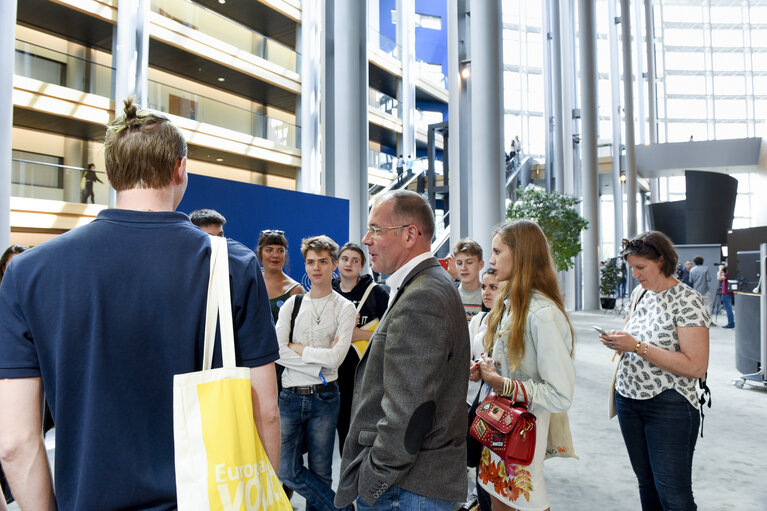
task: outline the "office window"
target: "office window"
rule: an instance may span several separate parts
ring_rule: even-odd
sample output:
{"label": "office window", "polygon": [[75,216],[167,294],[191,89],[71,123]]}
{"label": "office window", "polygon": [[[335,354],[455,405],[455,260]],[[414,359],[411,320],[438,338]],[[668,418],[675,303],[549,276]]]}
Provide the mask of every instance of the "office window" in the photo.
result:
{"label": "office window", "polygon": [[418,28],[423,28],[437,30],[441,30],[442,26],[441,17],[437,16],[417,13],[415,13],[415,26]]}

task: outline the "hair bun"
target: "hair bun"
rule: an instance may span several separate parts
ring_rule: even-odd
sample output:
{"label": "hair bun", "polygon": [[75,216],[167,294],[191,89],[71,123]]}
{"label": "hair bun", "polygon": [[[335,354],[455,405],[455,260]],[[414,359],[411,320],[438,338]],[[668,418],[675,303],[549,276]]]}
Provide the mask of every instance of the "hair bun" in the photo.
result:
{"label": "hair bun", "polygon": [[134,102],[135,98],[131,97],[124,100],[125,105],[124,109],[126,121],[137,118],[137,114],[138,108]]}

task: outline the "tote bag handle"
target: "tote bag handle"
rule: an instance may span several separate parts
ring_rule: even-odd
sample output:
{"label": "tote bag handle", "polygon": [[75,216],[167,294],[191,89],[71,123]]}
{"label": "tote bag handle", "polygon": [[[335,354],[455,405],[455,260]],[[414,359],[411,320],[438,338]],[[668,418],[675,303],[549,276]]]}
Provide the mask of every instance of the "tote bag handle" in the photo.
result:
{"label": "tote bag handle", "polygon": [[204,340],[203,368],[204,372],[212,368],[212,363],[217,325],[217,321],[220,317],[223,368],[236,368],[233,327],[229,278],[228,252],[226,239],[218,236],[209,236],[211,244],[210,271],[206,312],[206,320]]}

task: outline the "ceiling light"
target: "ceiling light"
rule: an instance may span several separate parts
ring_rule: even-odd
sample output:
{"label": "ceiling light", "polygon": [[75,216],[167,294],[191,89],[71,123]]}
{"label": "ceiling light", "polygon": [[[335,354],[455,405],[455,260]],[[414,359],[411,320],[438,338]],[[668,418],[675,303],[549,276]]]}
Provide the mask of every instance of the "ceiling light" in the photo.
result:
{"label": "ceiling light", "polygon": [[461,72],[461,76],[465,79],[468,79],[471,73],[470,67],[466,66],[466,68],[465,66]]}
{"label": "ceiling light", "polygon": [[217,160],[215,161],[219,162],[223,162],[223,158],[219,158],[221,157],[215,159]]}
{"label": "ceiling light", "polygon": [[220,82],[224,82],[225,80],[225,78],[223,77],[219,77],[216,79]]}
{"label": "ceiling light", "polygon": [[218,0],[219,2],[219,4],[225,4],[226,2],[226,0]]}

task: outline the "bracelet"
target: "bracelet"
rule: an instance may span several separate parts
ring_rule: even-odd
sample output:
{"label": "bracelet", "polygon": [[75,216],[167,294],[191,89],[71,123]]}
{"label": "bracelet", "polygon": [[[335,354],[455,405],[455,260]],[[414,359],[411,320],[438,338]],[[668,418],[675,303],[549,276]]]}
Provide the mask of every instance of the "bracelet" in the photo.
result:
{"label": "bracelet", "polygon": [[638,353],[638,351],[642,343],[640,342],[642,341],[638,341],[634,350],[634,353]]}
{"label": "bracelet", "polygon": [[646,357],[647,352],[649,348],[649,343],[646,343],[642,354],[641,356],[644,358]]}
{"label": "bracelet", "polygon": [[516,403],[518,395],[519,387],[520,382],[517,380],[513,380],[514,384],[514,393],[512,401],[512,403]]}
{"label": "bracelet", "polygon": [[510,395],[511,380],[508,378],[503,377],[503,386],[500,392],[502,396],[506,396]]}

